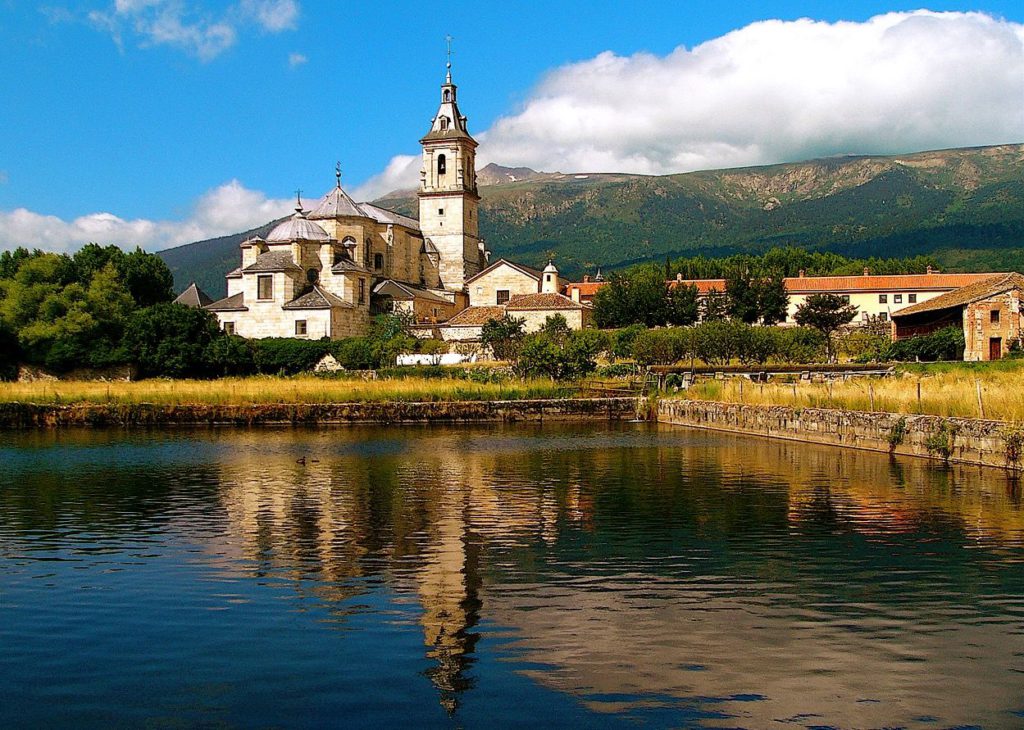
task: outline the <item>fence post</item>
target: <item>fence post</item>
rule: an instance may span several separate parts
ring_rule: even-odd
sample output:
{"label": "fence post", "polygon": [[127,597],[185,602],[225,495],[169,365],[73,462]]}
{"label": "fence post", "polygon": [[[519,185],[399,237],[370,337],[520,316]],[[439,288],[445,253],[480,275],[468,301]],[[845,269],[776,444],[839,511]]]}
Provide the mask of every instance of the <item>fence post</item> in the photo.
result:
{"label": "fence post", "polygon": [[976,378],[976,389],[980,418],[985,419],[985,412],[983,402],[980,380]]}
{"label": "fence post", "polygon": [[869,382],[869,388],[870,410],[872,413],[875,412],[875,405],[874,398],[873,383]]}
{"label": "fence post", "polygon": [[917,382],[917,408],[918,414],[922,413],[922,407],[921,400],[922,402],[921,387],[921,382],[920,377]]}

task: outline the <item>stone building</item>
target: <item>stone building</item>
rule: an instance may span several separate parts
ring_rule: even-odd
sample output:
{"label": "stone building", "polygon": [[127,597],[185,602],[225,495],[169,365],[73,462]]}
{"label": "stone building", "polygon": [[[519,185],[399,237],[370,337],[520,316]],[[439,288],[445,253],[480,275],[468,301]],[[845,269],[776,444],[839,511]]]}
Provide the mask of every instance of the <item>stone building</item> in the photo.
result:
{"label": "stone building", "polygon": [[[457,87],[452,83],[450,67],[441,90],[440,104],[427,135],[422,138],[423,164],[419,194],[420,221],[368,203],[357,203],[342,189],[340,168],[336,173],[336,185],[307,212],[299,199],[294,215],[271,231],[265,239],[253,238],[241,243],[240,266],[227,275],[227,297],[204,306],[217,315],[223,329],[247,337],[338,338],[364,334],[372,314],[390,309],[407,313],[422,324],[446,320],[467,305],[466,280],[486,267],[487,253],[479,236],[475,154],[477,145],[457,104]],[[187,291],[189,303],[198,297]]]}
{"label": "stone building", "polygon": [[1005,355],[1013,343],[1019,343],[1022,336],[1022,293],[1024,289],[1024,277],[1016,273],[996,275],[894,312],[892,316],[894,339],[903,339],[916,335],[927,334],[951,326],[963,327],[965,342],[964,361],[998,360]]}

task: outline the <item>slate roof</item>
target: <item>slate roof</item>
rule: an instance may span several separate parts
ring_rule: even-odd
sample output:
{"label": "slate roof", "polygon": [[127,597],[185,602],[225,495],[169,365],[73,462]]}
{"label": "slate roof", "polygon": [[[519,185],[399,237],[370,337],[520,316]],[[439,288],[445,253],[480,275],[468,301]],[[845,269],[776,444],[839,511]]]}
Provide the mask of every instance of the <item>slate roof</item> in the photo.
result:
{"label": "slate roof", "polygon": [[976,301],[1013,289],[1024,289],[1024,276],[1014,272],[1002,274],[998,274],[985,279],[937,296],[926,301],[906,307],[892,313],[892,318],[957,307],[962,307]]}
{"label": "slate roof", "polygon": [[472,306],[463,310],[448,320],[444,326],[481,326],[491,319],[500,320],[504,315],[506,309],[502,306]]}
{"label": "slate roof", "polygon": [[338,217],[368,217],[361,207],[341,188],[340,183],[326,194],[307,216],[311,220],[332,219]]}
{"label": "slate roof", "polygon": [[400,225],[413,230],[420,230],[419,221],[415,219],[377,206],[370,203],[362,203],[358,206],[369,217],[380,223]]}
{"label": "slate roof", "polygon": [[205,309],[216,312],[219,311],[248,311],[248,308],[244,306],[244,293],[238,293],[238,294],[222,299],[206,306]]}
{"label": "slate roof", "polygon": [[397,299],[405,301],[416,299],[422,299],[444,304],[451,305],[451,301],[423,287],[399,281],[389,279],[380,282],[373,290],[373,294],[385,295]]}
{"label": "slate roof", "polygon": [[236,267],[236,268],[226,274],[226,278],[242,278],[242,271],[240,267]]}
{"label": "slate roof", "polygon": [[563,309],[584,309],[584,305],[558,293],[537,293],[512,296],[505,308],[508,311]]}
{"label": "slate roof", "polygon": [[353,308],[353,305],[341,299],[335,295],[315,284],[311,289],[304,292],[291,301],[283,305],[282,309],[289,310],[330,309],[336,307]]}
{"label": "slate roof", "polygon": [[200,289],[195,282],[192,282],[173,302],[194,308],[203,308],[213,303],[213,299]]}
{"label": "slate roof", "polygon": [[307,218],[301,209],[297,209],[294,215],[277,226],[269,233],[266,240],[270,243],[279,242],[289,242],[298,240],[305,241],[330,241],[330,236],[322,227]]}
{"label": "slate roof", "polygon": [[302,270],[293,260],[290,251],[271,251],[258,256],[255,262],[242,270],[243,273],[261,273],[270,272],[293,271],[301,272]]}
{"label": "slate roof", "polygon": [[332,273],[338,273],[353,272],[369,274],[371,271],[364,266],[348,258],[341,259],[331,267]]}

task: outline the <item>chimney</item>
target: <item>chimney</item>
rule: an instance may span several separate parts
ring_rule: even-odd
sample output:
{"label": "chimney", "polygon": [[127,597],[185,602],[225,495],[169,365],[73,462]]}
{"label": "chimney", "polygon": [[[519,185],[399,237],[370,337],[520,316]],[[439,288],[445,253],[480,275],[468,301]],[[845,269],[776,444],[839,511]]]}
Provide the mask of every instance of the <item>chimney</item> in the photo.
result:
{"label": "chimney", "polygon": [[584,275],[583,279],[583,283],[590,283],[590,276],[588,275]]}
{"label": "chimney", "polygon": [[933,272],[932,266],[930,265],[928,265],[926,269],[926,273],[927,275],[931,275]]}
{"label": "chimney", "polygon": [[682,273],[677,273],[676,277],[676,281],[680,284],[683,280],[683,276]]}
{"label": "chimney", "polygon": [[801,268],[798,273],[799,278],[804,278],[806,274],[805,270]]}
{"label": "chimney", "polygon": [[870,275],[869,274],[869,269],[866,267],[864,267],[863,271],[863,275],[866,276]]}

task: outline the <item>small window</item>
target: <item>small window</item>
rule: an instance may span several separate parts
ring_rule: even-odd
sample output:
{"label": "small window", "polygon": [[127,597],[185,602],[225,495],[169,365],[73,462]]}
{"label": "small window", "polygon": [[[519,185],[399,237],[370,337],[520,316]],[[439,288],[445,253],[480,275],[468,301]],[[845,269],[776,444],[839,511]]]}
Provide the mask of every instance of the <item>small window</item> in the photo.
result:
{"label": "small window", "polygon": [[850,295],[846,294],[848,295],[841,295],[843,302],[849,304],[850,302]]}
{"label": "small window", "polygon": [[882,321],[887,321],[888,319],[888,313],[886,312],[880,312],[879,315],[879,319]]}
{"label": "small window", "polygon": [[307,336],[307,320],[295,320],[295,336]]}
{"label": "small window", "polygon": [[888,301],[888,296],[885,294],[880,294],[878,298],[878,302],[881,304],[886,304]]}
{"label": "small window", "polygon": [[273,275],[260,275],[257,280],[257,289],[258,287],[257,298],[260,300],[269,300],[273,299]]}
{"label": "small window", "polygon": [[510,298],[510,290],[497,290],[496,295],[496,304],[501,305],[506,304]]}
{"label": "small window", "polygon": [[440,127],[441,131],[447,131],[449,126],[449,119],[443,116],[440,120]]}
{"label": "small window", "polygon": [[382,253],[374,254],[374,265],[375,269],[379,270],[383,268],[384,264],[384,257]]}
{"label": "small window", "polygon": [[908,303],[912,304],[917,302],[917,294],[915,293],[911,293],[909,294],[908,295]]}
{"label": "small window", "polygon": [[366,283],[365,279],[360,278],[358,288],[358,304],[362,305],[365,303],[366,293]]}
{"label": "small window", "polygon": [[223,326],[223,330],[225,334],[230,335],[235,335],[235,324],[232,320],[227,322],[224,322]]}
{"label": "small window", "polygon": [[902,294],[895,294],[893,298],[894,302],[898,304],[903,302],[903,298]]}
{"label": "small window", "polygon": [[438,210],[438,214],[439,216],[443,216],[444,214],[444,208],[439,208]]}
{"label": "small window", "polygon": [[437,163],[437,169],[438,175],[442,175],[446,174],[446,155],[442,154],[438,156]]}
{"label": "small window", "polygon": [[1000,321],[1000,310],[991,310],[990,315],[990,322],[993,324],[998,324]]}

